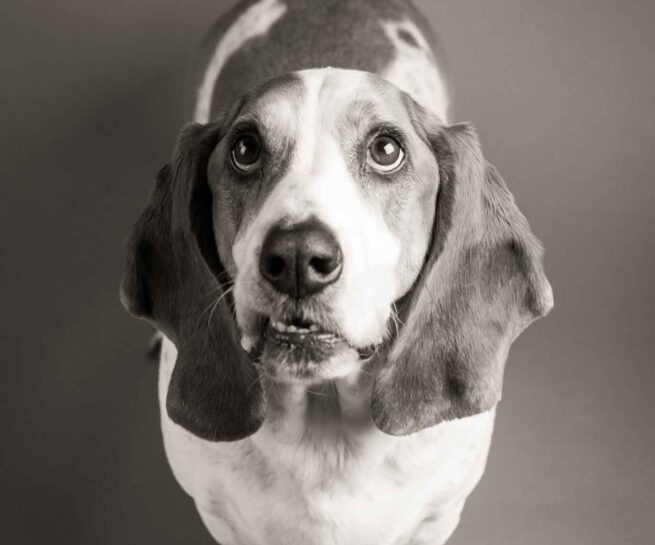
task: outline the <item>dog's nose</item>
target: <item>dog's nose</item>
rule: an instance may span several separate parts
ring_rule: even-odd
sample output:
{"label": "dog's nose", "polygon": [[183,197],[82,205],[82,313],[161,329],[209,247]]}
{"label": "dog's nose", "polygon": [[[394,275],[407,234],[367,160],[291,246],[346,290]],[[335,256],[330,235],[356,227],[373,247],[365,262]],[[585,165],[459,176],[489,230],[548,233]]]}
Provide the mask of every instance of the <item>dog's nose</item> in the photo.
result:
{"label": "dog's nose", "polygon": [[342,270],[342,252],[334,236],[324,224],[317,220],[310,220],[288,226],[275,226],[270,229],[264,241],[260,259],[260,271],[263,277],[279,292],[298,298],[319,292],[324,288],[338,279]]}

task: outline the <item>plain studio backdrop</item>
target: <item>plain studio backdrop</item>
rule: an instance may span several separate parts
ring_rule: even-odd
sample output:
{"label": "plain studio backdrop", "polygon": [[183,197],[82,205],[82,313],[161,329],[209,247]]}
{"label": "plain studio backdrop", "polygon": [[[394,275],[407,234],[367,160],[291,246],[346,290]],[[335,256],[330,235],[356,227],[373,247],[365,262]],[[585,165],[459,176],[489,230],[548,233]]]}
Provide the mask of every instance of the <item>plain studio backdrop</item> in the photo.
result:
{"label": "plain studio backdrop", "polygon": [[[168,467],[160,438],[155,365],[144,358],[150,327],[129,317],[117,301],[125,234],[147,196],[157,170],[168,160],[178,131],[190,114],[189,60],[207,26],[233,2],[152,0],[99,2],[70,0],[54,2],[4,2],[0,15],[1,101],[1,361],[0,532],[6,544],[212,544],[189,498],[178,487]],[[452,121],[471,120],[480,132],[486,156],[497,165],[546,249],[546,268],[555,292],[555,311],[529,328],[512,347],[487,471],[467,505],[451,545],[649,544],[655,532],[655,218],[655,4],[650,0],[424,0],[417,3],[436,29],[446,50],[455,93]]]}

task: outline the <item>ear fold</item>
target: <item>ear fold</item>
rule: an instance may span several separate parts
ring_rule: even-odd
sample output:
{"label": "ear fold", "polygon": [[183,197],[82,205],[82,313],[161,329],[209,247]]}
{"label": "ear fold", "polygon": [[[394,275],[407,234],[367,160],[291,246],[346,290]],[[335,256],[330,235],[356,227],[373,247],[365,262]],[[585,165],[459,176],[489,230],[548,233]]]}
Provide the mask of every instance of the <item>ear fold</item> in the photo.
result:
{"label": "ear fold", "polygon": [[[191,124],[182,131],[172,162],[161,170],[149,202],[139,217],[128,240],[126,269],[121,289],[121,299],[125,307],[134,315],[148,320],[161,330],[176,344],[178,356],[170,381],[166,404],[169,418],[204,439],[225,441],[239,439],[252,434],[261,426],[265,412],[265,401],[257,370],[247,354],[241,349],[236,328],[224,284],[229,277],[220,262],[213,233],[212,194],[207,181],[208,157],[219,142],[221,125],[217,123],[204,126]],[[212,311],[207,310],[219,299]]]}
{"label": "ear fold", "polygon": [[505,361],[511,343],[531,321],[546,314],[552,306],[552,291],[542,268],[542,250],[496,169],[484,161],[476,134],[468,125],[440,129],[429,137],[440,167],[440,180],[433,237],[424,268],[406,302],[405,327],[392,347],[374,385],[372,401],[372,412],[375,423],[384,432],[395,435],[408,434],[443,421],[473,415],[490,409],[500,400]]}

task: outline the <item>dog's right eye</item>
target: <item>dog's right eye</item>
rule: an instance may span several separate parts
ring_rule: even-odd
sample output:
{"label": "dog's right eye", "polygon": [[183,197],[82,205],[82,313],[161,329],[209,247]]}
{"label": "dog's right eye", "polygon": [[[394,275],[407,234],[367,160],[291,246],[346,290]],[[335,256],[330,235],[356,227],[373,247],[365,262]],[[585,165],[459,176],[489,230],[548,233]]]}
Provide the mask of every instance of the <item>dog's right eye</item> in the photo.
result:
{"label": "dog's right eye", "polygon": [[246,173],[252,173],[260,167],[261,163],[261,146],[259,141],[254,135],[246,134],[237,138],[232,147],[231,154],[231,159],[234,166],[237,170]]}
{"label": "dog's right eye", "polygon": [[397,170],[404,160],[405,154],[402,147],[398,141],[390,136],[382,134],[377,136],[369,145],[367,153],[367,161],[370,166],[379,172],[386,174]]}

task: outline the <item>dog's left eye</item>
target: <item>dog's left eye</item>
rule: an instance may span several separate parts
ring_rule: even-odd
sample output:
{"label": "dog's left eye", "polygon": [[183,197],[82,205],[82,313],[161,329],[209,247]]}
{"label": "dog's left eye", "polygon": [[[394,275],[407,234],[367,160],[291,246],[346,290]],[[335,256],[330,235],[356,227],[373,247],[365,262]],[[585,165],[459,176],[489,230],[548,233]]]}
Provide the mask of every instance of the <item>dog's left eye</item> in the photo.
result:
{"label": "dog's left eye", "polygon": [[388,173],[398,168],[404,160],[405,155],[401,146],[396,140],[389,136],[381,135],[375,138],[368,147],[367,160],[370,166],[381,172]]}
{"label": "dog's left eye", "polygon": [[235,142],[231,151],[231,157],[233,165],[240,171],[250,173],[258,169],[261,163],[261,146],[259,140],[253,135],[247,134],[239,137]]}

